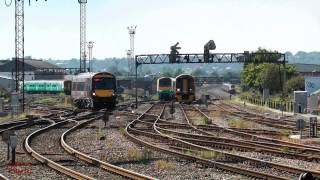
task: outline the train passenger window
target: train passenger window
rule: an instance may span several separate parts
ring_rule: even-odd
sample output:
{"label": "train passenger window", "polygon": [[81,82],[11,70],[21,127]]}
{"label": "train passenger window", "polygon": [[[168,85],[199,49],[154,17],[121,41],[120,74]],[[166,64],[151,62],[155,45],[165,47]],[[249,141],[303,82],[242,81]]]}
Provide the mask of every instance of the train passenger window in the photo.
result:
{"label": "train passenger window", "polygon": [[80,91],[84,91],[85,89],[85,83],[83,82],[79,82],[77,85],[77,90]]}
{"label": "train passenger window", "polygon": [[77,87],[77,83],[75,82],[73,82],[72,85],[72,91],[76,91],[77,90],[76,85]]}

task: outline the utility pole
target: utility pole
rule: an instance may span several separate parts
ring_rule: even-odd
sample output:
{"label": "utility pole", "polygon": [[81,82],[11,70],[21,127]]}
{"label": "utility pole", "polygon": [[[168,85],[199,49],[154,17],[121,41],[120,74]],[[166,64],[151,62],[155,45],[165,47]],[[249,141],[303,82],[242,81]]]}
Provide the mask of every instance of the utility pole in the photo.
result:
{"label": "utility pole", "polygon": [[127,51],[128,61],[128,66],[129,76],[130,76],[134,75],[135,65],[134,59],[135,61],[134,54],[134,38],[136,31],[137,26],[129,26],[131,27],[127,27],[130,37],[130,50]]}
{"label": "utility pole", "polygon": [[89,72],[93,72],[92,57],[92,51],[94,42],[93,41],[89,41],[88,45],[89,55]]}
{"label": "utility pole", "polygon": [[78,2],[80,5],[80,72],[86,72],[86,37],[86,6],[87,0],[78,0]]}

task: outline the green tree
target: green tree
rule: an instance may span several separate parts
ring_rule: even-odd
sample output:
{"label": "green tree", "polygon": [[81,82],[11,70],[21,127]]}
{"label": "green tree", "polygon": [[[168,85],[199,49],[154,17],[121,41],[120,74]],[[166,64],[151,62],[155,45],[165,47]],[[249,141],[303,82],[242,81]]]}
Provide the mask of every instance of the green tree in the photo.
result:
{"label": "green tree", "polygon": [[175,71],[174,76],[174,77],[178,77],[176,76],[186,73],[180,68],[179,68]]}
{"label": "green tree", "polygon": [[305,90],[305,80],[303,76],[299,75],[299,76],[294,77],[287,81],[288,92],[290,92],[290,93],[294,91],[303,90]]}
{"label": "green tree", "polygon": [[[289,79],[297,75],[296,68],[292,65],[287,65],[285,66],[277,64],[273,64],[271,63],[276,62],[279,57],[277,55],[271,56],[270,60],[266,61],[267,56],[259,54],[254,56],[255,62],[259,62],[259,64],[255,63],[251,63],[245,64],[244,70],[241,74],[241,80],[242,84],[255,90],[259,90],[261,92],[264,88],[268,88],[272,92],[278,92],[282,90],[282,84],[284,81],[284,73],[286,73],[286,78]],[[277,52],[275,51],[268,51],[264,49],[259,48],[257,53],[262,53]],[[260,63],[265,62],[267,63]]]}
{"label": "green tree", "polygon": [[198,68],[194,70],[191,74],[192,75],[198,77],[202,76],[206,76],[208,74],[202,69]]}

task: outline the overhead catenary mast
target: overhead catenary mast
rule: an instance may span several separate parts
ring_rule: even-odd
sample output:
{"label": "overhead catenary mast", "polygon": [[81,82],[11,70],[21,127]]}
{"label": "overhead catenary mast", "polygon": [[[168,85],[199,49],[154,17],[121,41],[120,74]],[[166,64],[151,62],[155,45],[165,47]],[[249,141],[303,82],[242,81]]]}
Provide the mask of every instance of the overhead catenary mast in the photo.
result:
{"label": "overhead catenary mast", "polygon": [[127,51],[128,63],[128,74],[129,76],[133,76],[134,74],[135,67],[134,56],[134,38],[136,31],[137,26],[129,26],[131,27],[127,27],[130,37],[130,50]]}
{"label": "overhead catenary mast", "polygon": [[86,6],[87,0],[78,0],[78,1],[80,5],[80,72],[86,72],[86,60],[87,56],[86,51]]}

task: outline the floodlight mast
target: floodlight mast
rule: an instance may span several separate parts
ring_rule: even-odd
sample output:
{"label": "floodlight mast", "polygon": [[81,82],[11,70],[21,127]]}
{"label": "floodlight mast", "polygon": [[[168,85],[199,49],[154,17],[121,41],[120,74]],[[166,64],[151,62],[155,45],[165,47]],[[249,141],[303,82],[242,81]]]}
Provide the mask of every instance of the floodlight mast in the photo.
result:
{"label": "floodlight mast", "polygon": [[87,0],[78,0],[78,2],[80,5],[80,72],[86,72],[86,37],[86,8]]}
{"label": "floodlight mast", "polygon": [[94,42],[93,41],[89,41],[88,43],[89,57],[89,72],[93,72],[92,56],[92,51]]}
{"label": "floodlight mast", "polygon": [[135,66],[134,55],[134,38],[136,31],[137,26],[129,26],[131,27],[127,27],[130,37],[130,50],[127,51],[128,61],[128,73],[129,71],[128,75],[130,76],[134,75]]}

